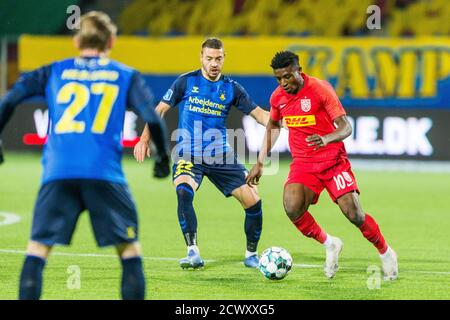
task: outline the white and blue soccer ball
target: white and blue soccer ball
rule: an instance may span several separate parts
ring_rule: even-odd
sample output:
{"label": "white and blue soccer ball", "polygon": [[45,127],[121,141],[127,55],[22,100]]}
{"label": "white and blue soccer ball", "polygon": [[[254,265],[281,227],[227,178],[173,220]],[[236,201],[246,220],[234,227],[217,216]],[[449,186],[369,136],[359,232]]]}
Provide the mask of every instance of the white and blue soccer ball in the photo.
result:
{"label": "white and blue soccer ball", "polygon": [[292,263],[293,261],[291,256],[287,250],[283,248],[279,247],[270,247],[262,252],[259,262],[258,268],[265,278],[272,280],[280,280],[286,277],[292,267]]}

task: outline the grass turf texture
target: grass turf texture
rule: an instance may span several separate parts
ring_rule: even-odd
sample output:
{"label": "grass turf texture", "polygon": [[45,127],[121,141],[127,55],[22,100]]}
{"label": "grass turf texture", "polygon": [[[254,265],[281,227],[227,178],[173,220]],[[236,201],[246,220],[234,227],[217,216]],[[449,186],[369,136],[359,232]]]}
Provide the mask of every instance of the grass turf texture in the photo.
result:
{"label": "grass turf texture", "polygon": [[[242,261],[245,249],[245,236],[243,231],[244,211],[235,199],[225,199],[206,178],[195,198],[199,229],[199,241],[202,257],[207,260],[205,268],[201,270],[182,270],[177,262],[186,252],[176,213],[176,196],[170,180],[156,180],[151,177],[151,163],[137,164],[129,157],[124,158],[124,168],[140,214],[140,237],[143,247],[148,299],[325,299],[450,299],[450,248],[448,238],[450,227],[450,206],[448,201],[450,174],[373,172],[355,170],[364,209],[376,218],[386,239],[399,254],[399,280],[392,283],[381,282],[379,289],[370,290],[367,285],[377,275],[367,271],[369,266],[380,267],[380,261],[376,250],[340,212],[337,206],[332,203],[325,190],[316,206],[311,206],[310,211],[319,223],[329,233],[344,240],[344,249],[340,261],[340,270],[331,282],[324,277],[322,267],[325,257],[324,248],[316,242],[301,235],[285,216],[282,205],[283,183],[288,171],[288,162],[282,163],[278,176],[264,176],[259,187],[263,202],[264,225],[259,252],[270,246],[282,246],[291,253],[294,263],[291,273],[282,281],[268,281],[256,270],[244,268]],[[43,299],[119,299],[120,264],[112,248],[97,249],[87,215],[83,213],[70,247],[55,247],[44,273]],[[33,208],[38,189],[41,170],[39,154],[6,153],[6,163],[0,167],[0,211],[18,214],[23,219],[17,224],[0,226],[0,299],[16,299],[23,254],[4,250],[24,251],[29,235]],[[70,267],[74,265],[80,267],[81,285],[80,289],[67,289],[71,278]],[[70,256],[65,254],[96,254],[101,256]]]}

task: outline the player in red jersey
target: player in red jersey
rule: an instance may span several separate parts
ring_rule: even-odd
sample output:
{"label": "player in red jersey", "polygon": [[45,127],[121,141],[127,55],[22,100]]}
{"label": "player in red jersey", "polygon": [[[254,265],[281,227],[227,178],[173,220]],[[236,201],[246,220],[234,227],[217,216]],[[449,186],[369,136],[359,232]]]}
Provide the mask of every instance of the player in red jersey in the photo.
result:
{"label": "player in red jersey", "polygon": [[307,75],[301,72],[298,56],[291,51],[283,51],[276,54],[272,60],[271,66],[279,85],[270,98],[271,116],[267,126],[262,148],[257,161],[247,177],[247,184],[257,185],[263,172],[263,162],[278,138],[281,127],[281,120],[284,120],[289,131],[289,143],[293,158],[287,180],[284,187],[284,207],[287,215],[293,223],[305,236],[313,238],[326,247],[326,259],[324,271],[327,278],[333,278],[337,271],[339,255],[343,247],[341,240],[326,233],[317,223],[308,211],[309,206],[317,203],[320,193],[325,189],[347,218],[362,232],[363,236],[375,246],[380,254],[385,281],[397,279],[398,269],[396,253],[388,246],[375,220],[362,209],[359,199],[359,192],[344,145],[343,140],[351,135],[352,129],[344,110],[330,83]]}

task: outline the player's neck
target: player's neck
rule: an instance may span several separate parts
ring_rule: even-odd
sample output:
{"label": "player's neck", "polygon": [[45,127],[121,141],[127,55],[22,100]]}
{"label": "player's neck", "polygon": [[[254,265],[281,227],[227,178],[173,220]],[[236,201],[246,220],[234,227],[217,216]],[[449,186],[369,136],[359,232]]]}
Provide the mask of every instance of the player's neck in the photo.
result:
{"label": "player's neck", "polygon": [[215,78],[211,78],[206,71],[202,68],[201,71],[204,78],[212,82],[214,82],[218,81],[221,77],[222,74],[220,72]]}
{"label": "player's neck", "polygon": [[107,57],[107,53],[105,51],[101,51],[97,49],[92,49],[89,48],[85,49],[81,49],[79,55],[82,57]]}

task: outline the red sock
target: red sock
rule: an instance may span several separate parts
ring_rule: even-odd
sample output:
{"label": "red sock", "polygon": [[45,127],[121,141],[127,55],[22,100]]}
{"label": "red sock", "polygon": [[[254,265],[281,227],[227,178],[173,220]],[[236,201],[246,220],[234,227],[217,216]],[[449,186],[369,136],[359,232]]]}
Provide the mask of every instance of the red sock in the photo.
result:
{"label": "red sock", "polygon": [[327,237],[327,233],[323,231],[319,225],[316,222],[309,212],[305,212],[301,217],[294,221],[293,222],[297,229],[302,232],[302,234],[306,236],[307,237],[313,238],[319,242],[323,244],[326,241]]}
{"label": "red sock", "polygon": [[363,224],[359,228],[365,238],[373,244],[377,249],[380,254],[385,253],[388,247],[376,221],[368,214],[366,212],[365,216],[365,220]]}

